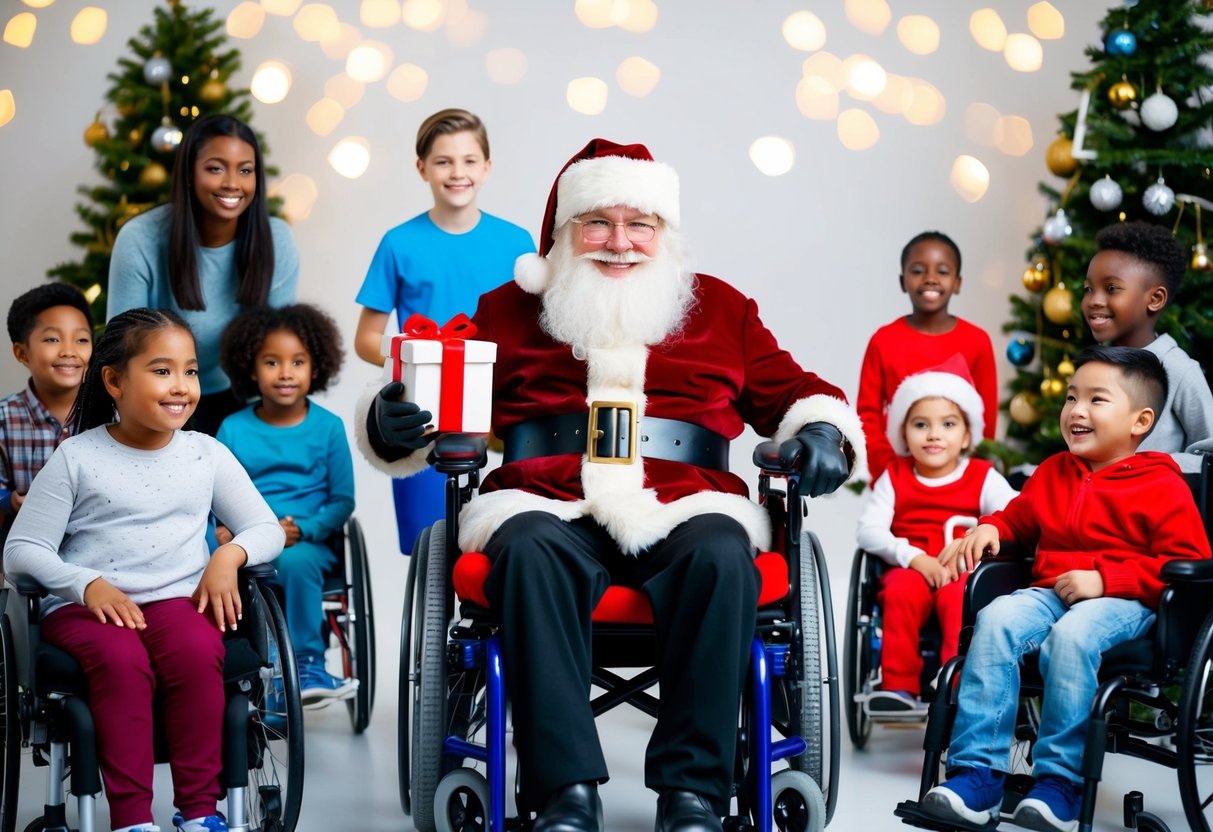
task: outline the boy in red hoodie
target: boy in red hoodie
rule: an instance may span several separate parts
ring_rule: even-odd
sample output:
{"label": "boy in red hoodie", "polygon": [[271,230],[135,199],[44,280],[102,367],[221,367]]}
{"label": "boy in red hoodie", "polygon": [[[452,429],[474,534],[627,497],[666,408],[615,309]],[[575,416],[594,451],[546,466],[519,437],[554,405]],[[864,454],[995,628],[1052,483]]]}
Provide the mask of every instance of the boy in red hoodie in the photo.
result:
{"label": "boy in red hoodie", "polygon": [[948,546],[938,560],[954,569],[971,568],[986,551],[996,554],[1003,539],[1035,549],[1032,586],[997,599],[980,612],[961,678],[958,709],[948,756],[949,778],[923,796],[922,809],[944,821],[996,825],[1017,711],[1019,668],[1025,655],[1038,652],[1044,689],[1038,738],[1033,754],[1034,787],[1017,806],[1011,822],[1033,830],[1076,829],[1082,789],[1080,770],[1089,711],[1096,689],[1101,653],[1117,643],[1140,637],[1151,627],[1162,588],[1161,568],[1171,558],[1210,558],[1209,545],[1197,507],[1176,463],[1167,454],[1135,451],[1151,429],[1167,397],[1167,376],[1157,357],[1145,350],[1122,347],[1091,347],[1079,354],[1061,415],[1061,429],[1070,450],[1046,459],[1006,508],[983,518],[970,534]]}

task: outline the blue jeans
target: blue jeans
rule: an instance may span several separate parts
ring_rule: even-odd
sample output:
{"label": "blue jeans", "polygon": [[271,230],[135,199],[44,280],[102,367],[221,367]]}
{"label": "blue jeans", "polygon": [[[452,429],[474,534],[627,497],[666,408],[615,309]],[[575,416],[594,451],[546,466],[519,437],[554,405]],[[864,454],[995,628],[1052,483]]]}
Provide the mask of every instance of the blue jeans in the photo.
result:
{"label": "blue jeans", "polygon": [[1145,635],[1156,617],[1154,612],[1136,600],[1103,597],[1085,600],[1068,607],[1051,589],[1032,587],[998,598],[978,614],[974,635],[962,671],[958,710],[948,755],[948,768],[982,766],[1005,772],[1009,770],[1023,657],[1038,652],[1044,687],[1039,734],[1033,753],[1033,773],[1038,777],[1051,774],[1078,783],[1089,714],[1098,684],[1097,676],[1102,652],[1117,644]]}
{"label": "blue jeans", "polygon": [[286,622],[295,654],[300,659],[309,656],[318,657],[322,663],[326,645],[321,635],[324,616],[322,605],[324,575],[336,564],[336,555],[327,544],[300,540],[294,545],[285,548],[274,564],[277,570],[276,580],[284,589]]}

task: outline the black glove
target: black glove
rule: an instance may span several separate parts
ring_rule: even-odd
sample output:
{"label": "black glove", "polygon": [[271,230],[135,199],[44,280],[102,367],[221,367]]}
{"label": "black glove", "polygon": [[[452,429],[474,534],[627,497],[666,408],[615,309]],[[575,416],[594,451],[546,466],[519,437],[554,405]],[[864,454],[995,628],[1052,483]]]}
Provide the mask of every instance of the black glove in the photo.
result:
{"label": "black glove", "polygon": [[373,422],[384,447],[402,455],[424,447],[433,439],[426,432],[426,426],[432,422],[431,412],[421,410],[417,403],[399,400],[404,392],[404,385],[399,382],[391,382],[383,387],[375,397],[372,409]]}
{"label": "black glove", "polygon": [[825,422],[815,422],[806,426],[793,438],[782,442],[779,449],[781,460],[798,466],[801,474],[799,492],[801,496],[815,497],[833,492],[845,482],[849,475],[849,461],[842,447],[842,433],[834,426]]}

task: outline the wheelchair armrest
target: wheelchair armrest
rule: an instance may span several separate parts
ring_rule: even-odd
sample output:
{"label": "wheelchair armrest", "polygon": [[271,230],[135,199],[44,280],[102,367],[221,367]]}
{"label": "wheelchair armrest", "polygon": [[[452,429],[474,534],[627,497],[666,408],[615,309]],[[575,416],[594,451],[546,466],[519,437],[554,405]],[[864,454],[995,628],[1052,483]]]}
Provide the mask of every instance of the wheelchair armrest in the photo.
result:
{"label": "wheelchair armrest", "polygon": [[1165,582],[1173,584],[1196,584],[1213,583],[1213,560],[1180,559],[1170,561],[1163,565],[1161,575]]}
{"label": "wheelchair armrest", "polygon": [[8,583],[22,596],[29,596],[41,598],[47,596],[47,590],[39,581],[31,576],[23,574],[10,574],[4,575]]}
{"label": "wheelchair armrest", "polygon": [[467,474],[484,467],[487,463],[487,436],[482,434],[444,433],[436,439],[433,454],[433,466],[438,472],[448,474]]}
{"label": "wheelchair armrest", "polygon": [[240,576],[251,578],[258,581],[267,580],[273,578],[276,574],[276,569],[272,562],[243,566],[238,571]]}
{"label": "wheelchair armrest", "polygon": [[773,441],[763,441],[756,446],[752,456],[753,464],[766,474],[781,476],[787,476],[797,473],[799,469],[799,459],[787,460],[781,459],[779,450],[781,445]]}
{"label": "wheelchair armrest", "polygon": [[971,625],[975,620],[977,613],[997,597],[1027,586],[1031,580],[1032,562],[1016,557],[999,555],[984,557],[968,578],[964,592],[963,620],[965,625]]}

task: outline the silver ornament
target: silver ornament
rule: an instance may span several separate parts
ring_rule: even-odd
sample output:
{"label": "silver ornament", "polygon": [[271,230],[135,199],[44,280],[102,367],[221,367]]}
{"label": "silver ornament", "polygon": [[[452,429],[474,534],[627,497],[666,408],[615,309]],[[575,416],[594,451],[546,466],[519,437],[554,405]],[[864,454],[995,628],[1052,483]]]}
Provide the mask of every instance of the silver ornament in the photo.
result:
{"label": "silver ornament", "polygon": [[1175,192],[1166,185],[1163,178],[1159,177],[1156,183],[1147,188],[1143,196],[1143,206],[1151,213],[1157,216],[1163,216],[1171,210],[1175,203]]}
{"label": "silver ornament", "polygon": [[169,153],[175,150],[181,142],[183,137],[182,131],[166,119],[163,123],[153,131],[151,138],[151,146],[161,152]]}
{"label": "silver ornament", "polygon": [[1090,201],[1094,207],[1101,211],[1110,211],[1116,208],[1122,203],[1123,191],[1117,182],[1108,176],[1092,184],[1089,194]]}
{"label": "silver ornament", "polygon": [[143,68],[143,73],[146,83],[157,86],[169,80],[172,74],[172,68],[170,62],[166,58],[159,56],[148,59]]}
{"label": "silver ornament", "polygon": [[1064,209],[1058,209],[1055,215],[1046,220],[1042,229],[1042,236],[1045,241],[1051,244],[1059,244],[1072,233],[1072,228]]}
{"label": "silver ornament", "polygon": [[1153,131],[1163,131],[1174,125],[1178,118],[1178,107],[1175,101],[1160,91],[1145,99],[1140,108],[1140,116],[1143,123]]}

